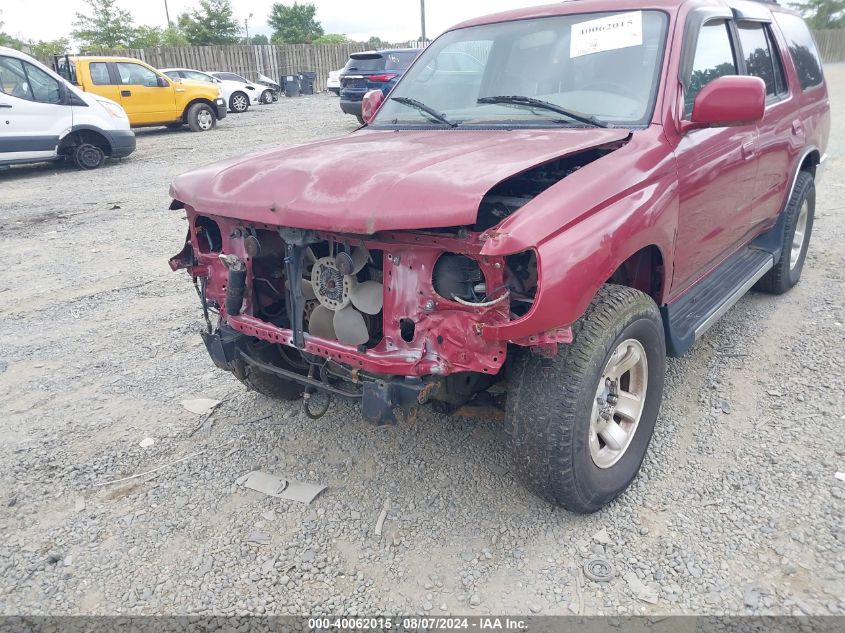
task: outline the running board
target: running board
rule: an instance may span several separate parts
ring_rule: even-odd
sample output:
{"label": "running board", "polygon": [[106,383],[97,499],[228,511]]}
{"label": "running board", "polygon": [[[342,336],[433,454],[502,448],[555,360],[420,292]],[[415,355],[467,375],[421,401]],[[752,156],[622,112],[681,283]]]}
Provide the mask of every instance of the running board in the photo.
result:
{"label": "running board", "polygon": [[678,300],[661,308],[666,336],[667,352],[670,356],[681,356],[688,352],[695,342],[699,338],[767,273],[774,265],[775,254],[752,247],[747,247],[727,260],[692,287]]}

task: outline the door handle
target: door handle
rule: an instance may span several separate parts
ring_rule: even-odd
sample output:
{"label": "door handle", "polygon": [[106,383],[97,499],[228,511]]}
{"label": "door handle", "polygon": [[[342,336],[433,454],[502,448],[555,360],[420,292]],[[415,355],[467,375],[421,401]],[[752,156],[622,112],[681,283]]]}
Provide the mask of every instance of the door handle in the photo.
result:
{"label": "door handle", "polygon": [[132,93],[131,92],[130,90],[122,90],[121,92],[121,96],[126,97],[130,97]]}
{"label": "door handle", "polygon": [[744,159],[748,159],[752,158],[755,154],[755,145],[754,141],[748,141],[742,145],[742,155]]}
{"label": "door handle", "polygon": [[792,123],[792,128],[793,134],[798,135],[803,135],[804,131],[803,123],[799,120],[794,120]]}
{"label": "door handle", "polygon": [[11,109],[13,106],[9,104],[0,103],[0,108],[6,108]]}
{"label": "door handle", "polygon": [[185,89],[183,88],[177,88],[176,87],[175,92],[185,92]]}

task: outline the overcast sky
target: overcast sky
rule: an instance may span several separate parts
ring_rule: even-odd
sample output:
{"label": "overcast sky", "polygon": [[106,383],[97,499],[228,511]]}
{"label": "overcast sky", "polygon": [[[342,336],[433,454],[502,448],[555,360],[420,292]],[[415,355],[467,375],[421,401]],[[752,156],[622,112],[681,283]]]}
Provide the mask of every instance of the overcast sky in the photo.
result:
{"label": "overcast sky", "polygon": [[[313,0],[318,8],[317,16],[327,33],[343,33],[355,40],[365,40],[372,36],[395,42],[417,39],[420,35],[420,0]],[[4,30],[11,35],[26,40],[47,40],[69,35],[76,12],[85,10],[87,5],[81,0],[0,0],[0,21],[5,22]],[[543,0],[426,0],[427,33],[431,38],[454,24],[468,18],[514,8],[546,4]],[[249,21],[250,34],[261,32],[271,34],[265,23],[274,0],[232,0],[235,16],[241,23],[251,12],[253,16]],[[118,4],[131,11],[136,23],[158,26],[166,26],[165,0],[118,0]],[[198,3],[194,0],[167,0],[171,19]],[[294,0],[286,0],[283,4],[292,4]]]}

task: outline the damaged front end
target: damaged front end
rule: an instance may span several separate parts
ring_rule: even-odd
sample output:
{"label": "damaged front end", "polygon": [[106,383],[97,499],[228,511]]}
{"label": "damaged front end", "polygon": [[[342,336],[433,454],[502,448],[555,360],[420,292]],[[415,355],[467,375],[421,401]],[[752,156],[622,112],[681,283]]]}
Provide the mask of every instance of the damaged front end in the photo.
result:
{"label": "damaged front end", "polygon": [[[487,254],[500,238],[501,227],[531,204],[573,173],[624,145],[624,139],[614,138],[605,143],[536,164],[490,184],[476,200],[474,223],[417,230],[373,229],[371,219],[407,226],[407,214],[344,221],[363,227],[358,232],[283,227],[286,208],[269,204],[269,214],[283,221],[261,220],[262,213],[204,211],[222,203],[211,201],[200,210],[174,199],[172,209],[186,209],[189,230],[184,249],[169,262],[174,270],[187,269],[194,279],[207,324],[204,340],[215,363],[246,382],[247,372],[256,370],[302,387],[309,416],[315,412],[311,396],[318,393],[360,400],[365,416],[377,423],[395,423],[394,408],[435,401],[458,407],[501,381],[509,344],[530,347],[535,354],[555,355],[558,344],[571,342],[572,333],[547,309],[538,315],[537,305],[542,288],[542,244],[536,241],[498,255]],[[325,225],[326,217],[298,212],[311,226]],[[234,178],[230,170],[221,177]]]}
{"label": "damaged front end", "polygon": [[[393,409],[438,399],[457,406],[497,381],[506,357],[506,342],[485,340],[481,335],[483,326],[509,322],[514,308],[529,304],[537,283],[536,258],[531,252],[512,258],[481,257],[483,234],[462,229],[453,234],[442,232],[387,232],[372,236],[346,235],[245,223],[233,219],[199,214],[187,207],[190,227],[184,250],[169,262],[174,270],[187,269],[195,281],[208,328],[203,337],[216,366],[235,372],[239,362],[303,386],[307,395],[315,390],[361,401],[365,416],[377,423],[395,423]],[[282,347],[289,363],[272,365],[250,355],[249,343],[257,341]]]}

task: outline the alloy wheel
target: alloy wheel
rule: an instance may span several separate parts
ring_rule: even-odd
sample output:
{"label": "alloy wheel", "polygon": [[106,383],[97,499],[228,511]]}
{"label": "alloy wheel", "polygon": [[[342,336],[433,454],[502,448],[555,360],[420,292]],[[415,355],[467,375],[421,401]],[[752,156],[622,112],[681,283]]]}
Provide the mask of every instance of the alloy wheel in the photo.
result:
{"label": "alloy wheel", "polygon": [[648,360],[642,344],[635,339],[627,339],[618,345],[608,360],[600,378],[591,413],[588,442],[592,460],[597,467],[604,469],[612,467],[623,457],[635,435],[644,408],[648,385]]}
{"label": "alloy wheel", "polygon": [[797,220],[790,253],[790,270],[793,270],[796,266],[804,249],[809,210],[809,204],[807,200],[804,200]]}

